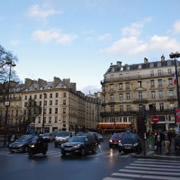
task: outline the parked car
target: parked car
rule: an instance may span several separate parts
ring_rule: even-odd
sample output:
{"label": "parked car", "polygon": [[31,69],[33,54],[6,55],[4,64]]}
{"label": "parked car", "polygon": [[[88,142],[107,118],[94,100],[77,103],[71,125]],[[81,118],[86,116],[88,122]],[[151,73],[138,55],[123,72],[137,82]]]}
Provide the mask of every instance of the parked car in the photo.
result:
{"label": "parked car", "polygon": [[142,144],[141,140],[137,134],[131,133],[125,133],[122,138],[120,143],[119,144],[118,149],[119,147],[119,152],[123,151],[126,152],[133,151],[131,152],[136,152],[140,153],[142,150]]}
{"label": "parked car", "polygon": [[123,132],[119,133],[114,133],[111,137],[109,141],[109,147],[111,148],[115,146],[119,146],[118,145],[121,141],[122,138],[124,134]]}
{"label": "parked car", "polygon": [[180,153],[180,134],[178,134],[175,136],[174,143],[174,149],[176,153]]}
{"label": "parked car", "polygon": [[57,132],[54,142],[55,147],[59,147],[57,146],[60,145],[63,143],[67,142],[70,137],[72,137],[72,132],[68,131],[60,131],[58,132]]}
{"label": "parked car", "polygon": [[35,154],[43,153],[41,154],[45,155],[47,153],[48,149],[48,144],[46,140],[45,140],[40,136],[41,137],[35,136],[34,136],[32,140],[31,141],[31,142],[28,146],[28,153],[29,157],[31,157]]}
{"label": "parked car", "polygon": [[61,144],[60,150],[61,148],[61,153],[63,156],[67,154],[65,153],[82,153],[80,154],[85,155],[88,151],[92,151],[92,153],[95,153],[96,151],[96,141],[94,137],[90,135],[85,135],[87,136],[74,136],[69,139],[68,142]]}
{"label": "parked car", "polygon": [[101,134],[97,133],[99,143],[104,141],[103,136]]}
{"label": "parked car", "polygon": [[23,135],[14,142],[10,144],[9,145],[9,149],[12,154],[15,150],[16,151],[27,152],[28,146],[29,145],[31,141],[34,136],[32,135]]}
{"label": "parked car", "polygon": [[100,142],[99,141],[97,132],[89,132],[84,134],[86,135],[84,136],[93,136],[96,142],[96,145],[97,147]]}
{"label": "parked car", "polygon": [[49,134],[51,133],[43,133],[45,134],[40,134],[41,137],[47,142],[52,142],[53,141],[53,137]]}

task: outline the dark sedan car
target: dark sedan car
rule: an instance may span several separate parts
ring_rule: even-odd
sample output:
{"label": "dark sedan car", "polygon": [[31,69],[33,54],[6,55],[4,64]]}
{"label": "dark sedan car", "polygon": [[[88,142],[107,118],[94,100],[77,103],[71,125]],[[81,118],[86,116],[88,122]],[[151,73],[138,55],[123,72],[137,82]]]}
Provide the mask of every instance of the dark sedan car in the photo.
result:
{"label": "dark sedan car", "polygon": [[31,142],[31,141],[34,136],[32,135],[23,135],[14,142],[10,144],[9,145],[9,149],[12,154],[15,150],[16,151],[27,152],[28,146]]}
{"label": "dark sedan car", "polygon": [[124,133],[122,132],[120,133],[114,133],[110,139],[109,142],[109,147],[111,148],[115,146],[119,146],[118,145],[120,142],[122,138]]}
{"label": "dark sedan car", "polygon": [[177,135],[176,136],[174,140],[174,149],[176,153],[180,153],[180,135],[179,134]]}
{"label": "dark sedan car", "polygon": [[126,152],[133,151],[131,152],[136,152],[140,153],[142,150],[142,143],[140,139],[137,134],[131,133],[125,133],[122,138],[120,143],[119,144],[119,152],[123,151]]}
{"label": "dark sedan car", "polygon": [[62,155],[66,155],[66,153],[82,153],[80,154],[85,155],[88,151],[92,151],[94,154],[96,151],[96,141],[93,136],[73,136],[75,137],[71,137],[68,141],[68,142],[61,144],[61,151]]}

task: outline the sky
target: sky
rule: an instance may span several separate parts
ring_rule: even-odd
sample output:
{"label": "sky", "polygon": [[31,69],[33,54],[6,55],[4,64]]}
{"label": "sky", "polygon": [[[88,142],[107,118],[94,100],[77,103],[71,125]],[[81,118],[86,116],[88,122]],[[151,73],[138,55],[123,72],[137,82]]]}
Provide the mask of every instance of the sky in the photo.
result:
{"label": "sky", "polygon": [[180,0],[98,0],[0,0],[0,45],[18,57],[18,61],[15,69],[21,81],[24,82],[25,78],[29,78],[34,80],[43,79],[47,81],[53,81],[54,76],[63,79],[69,78],[77,84],[77,89],[87,94],[102,90],[100,82],[103,78],[111,63],[116,64],[117,61],[121,61],[122,65],[129,64],[144,63],[144,57],[148,58],[149,62],[154,61],[159,61],[161,56],[164,55],[166,59],[169,59],[169,54],[172,52],[180,51],[180,15],[179,10],[180,4]]}

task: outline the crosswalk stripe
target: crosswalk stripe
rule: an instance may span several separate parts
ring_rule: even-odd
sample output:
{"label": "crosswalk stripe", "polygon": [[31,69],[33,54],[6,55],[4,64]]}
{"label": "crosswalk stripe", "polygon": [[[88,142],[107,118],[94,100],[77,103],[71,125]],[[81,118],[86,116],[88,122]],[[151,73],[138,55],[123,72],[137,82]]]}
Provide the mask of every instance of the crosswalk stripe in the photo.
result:
{"label": "crosswalk stripe", "polygon": [[154,162],[156,161],[148,162],[135,161],[134,163],[140,163],[153,164],[157,164],[170,165],[180,165],[180,161],[179,163],[165,162],[157,162],[159,161]]}
{"label": "crosswalk stripe", "polygon": [[135,169],[148,170],[161,171],[169,171],[173,172],[171,171],[176,172],[176,171],[179,172],[180,170],[180,169],[171,169],[159,168],[155,168],[145,167],[141,167],[129,166],[125,166],[125,168],[131,169]]}
{"label": "crosswalk stripe", "polygon": [[168,172],[164,172],[158,171],[160,172],[151,171],[147,171],[143,170],[145,171],[141,170],[142,171],[138,170],[126,169],[121,169],[118,171],[122,172],[133,173],[148,174],[165,175],[178,176],[176,175],[180,176],[180,173]]}
{"label": "crosswalk stripe", "polygon": [[161,179],[166,180],[179,180],[179,177],[173,177],[163,176],[159,176],[145,175],[132,174],[122,173],[115,173],[111,174],[114,176],[118,176],[131,177],[135,178],[148,179],[160,179],[163,180]]}
{"label": "crosswalk stripe", "polygon": [[174,160],[168,160],[154,159],[136,159],[139,161],[145,162],[149,161],[156,162],[173,162],[178,163],[179,162],[180,164],[180,161]]}
{"label": "crosswalk stripe", "polygon": [[132,163],[129,165],[136,166],[140,166],[153,167],[162,167],[167,168],[165,167],[170,168],[180,168],[180,166],[164,165],[156,165],[150,164],[136,163]]}

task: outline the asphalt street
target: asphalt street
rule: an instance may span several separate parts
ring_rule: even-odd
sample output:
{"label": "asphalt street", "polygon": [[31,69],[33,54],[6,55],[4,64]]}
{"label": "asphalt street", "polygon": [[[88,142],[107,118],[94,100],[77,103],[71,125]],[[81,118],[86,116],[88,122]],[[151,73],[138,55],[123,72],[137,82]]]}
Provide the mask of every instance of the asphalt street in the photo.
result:
{"label": "asphalt street", "polygon": [[26,153],[15,153],[11,154],[7,148],[0,148],[0,174],[1,180],[41,180],[102,180],[143,179],[161,179],[163,180],[168,178],[173,180],[180,179],[180,161],[176,160],[163,160],[143,159],[132,157],[133,153],[125,154],[120,154],[116,148],[110,149],[108,145],[108,139],[104,139],[106,140],[100,144],[95,154],[90,153],[85,156],[78,155],[73,155],[62,157],[59,148],[55,148],[53,143],[49,143],[49,148],[48,152],[46,156],[40,155],[42,154],[37,155],[33,158],[29,158]]}

